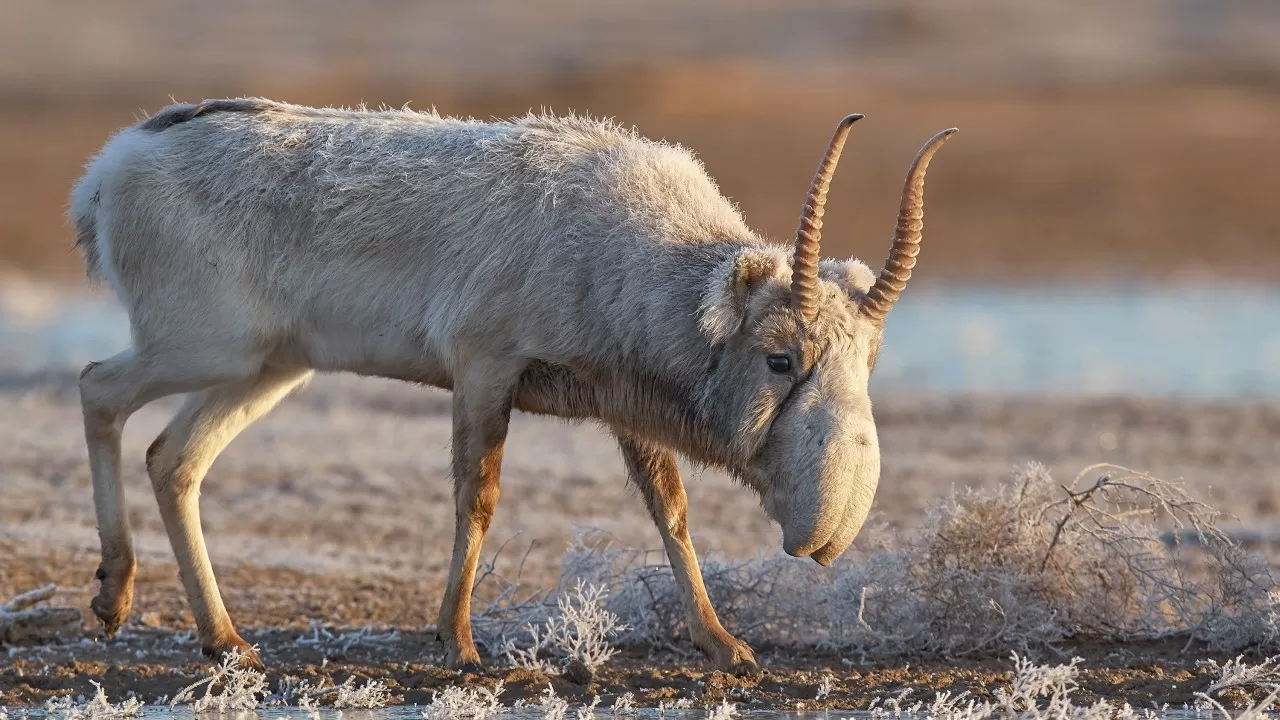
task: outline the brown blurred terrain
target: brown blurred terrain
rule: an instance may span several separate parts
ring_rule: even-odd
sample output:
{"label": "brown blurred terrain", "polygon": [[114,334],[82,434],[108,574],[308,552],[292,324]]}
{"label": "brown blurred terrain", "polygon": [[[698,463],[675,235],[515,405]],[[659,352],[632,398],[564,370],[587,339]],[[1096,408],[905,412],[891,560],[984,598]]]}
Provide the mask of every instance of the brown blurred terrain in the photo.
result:
{"label": "brown blurred terrain", "polygon": [[864,112],[834,186],[827,224],[827,254],[882,259],[902,176],[919,143],[943,127],[961,128],[931,171],[926,250],[920,278],[1035,281],[1067,277],[1172,276],[1280,278],[1280,138],[1280,5],[1271,0],[1089,0],[1060,4],[989,0],[956,6],[927,0],[648,3],[486,0],[467,2],[197,2],[7,0],[0,8],[0,230],[0,265],[76,280],[81,270],[62,214],[68,190],[85,161],[113,131],[170,102],[250,93],[305,104],[434,106],[443,113],[502,117],[542,108],[616,117],[647,135],[691,146],[756,228],[776,240],[790,238],[807,181],[835,121],[847,112]]}

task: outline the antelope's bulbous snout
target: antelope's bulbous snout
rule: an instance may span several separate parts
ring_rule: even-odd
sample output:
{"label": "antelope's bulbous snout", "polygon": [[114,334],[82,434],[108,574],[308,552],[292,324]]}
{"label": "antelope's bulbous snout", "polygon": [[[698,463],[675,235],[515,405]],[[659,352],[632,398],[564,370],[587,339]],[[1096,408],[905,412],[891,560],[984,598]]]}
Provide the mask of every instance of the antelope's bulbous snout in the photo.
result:
{"label": "antelope's bulbous snout", "polygon": [[824,545],[813,552],[810,557],[823,566],[828,566],[847,550],[859,533],[869,513],[878,484],[879,472],[879,459],[877,451],[874,458],[875,469],[874,474],[863,478],[862,482],[853,485],[846,505],[844,514],[836,530]]}
{"label": "antelope's bulbous snout", "polygon": [[832,527],[829,523],[801,525],[795,522],[783,523],[783,549],[789,555],[795,557],[807,557],[825,545],[827,537],[831,535]]}
{"label": "antelope's bulbous snout", "polygon": [[849,411],[857,403],[819,402],[820,397],[801,397],[786,419],[775,428],[776,447],[784,448],[775,459],[771,503],[772,514],[783,530],[783,551],[794,557],[810,557],[826,566],[843,553],[856,537],[867,517],[878,484],[880,468],[878,441],[870,411]]}

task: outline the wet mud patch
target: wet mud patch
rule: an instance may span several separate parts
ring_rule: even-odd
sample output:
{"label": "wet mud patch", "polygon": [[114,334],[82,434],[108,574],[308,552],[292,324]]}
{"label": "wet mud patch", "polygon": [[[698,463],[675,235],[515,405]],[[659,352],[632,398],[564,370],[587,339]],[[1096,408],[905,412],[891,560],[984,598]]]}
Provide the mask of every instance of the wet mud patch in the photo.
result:
{"label": "wet mud patch", "polygon": [[[528,668],[491,665],[469,672],[442,667],[444,651],[431,630],[317,629],[313,632],[262,630],[243,633],[261,649],[270,689],[286,681],[307,681],[313,686],[340,685],[353,678],[356,686],[380,680],[403,705],[428,705],[436,693],[453,686],[491,689],[502,683],[502,704],[536,703],[549,686],[573,705],[589,705],[597,695],[605,709],[630,692],[637,706],[707,708],[728,700],[743,710],[864,710],[896,697],[905,705],[930,701],[942,692],[988,701],[1009,688],[1015,673],[1008,657],[861,661],[823,652],[763,649],[760,668],[730,673],[713,668],[697,654],[674,650],[655,652],[625,650],[584,683]],[[207,676],[213,664],[202,657],[193,636],[148,628],[128,628],[111,640],[85,638],[67,644],[8,648],[8,657],[0,662],[0,705],[38,705],[59,697],[92,697],[97,682],[114,701],[134,696],[147,703],[165,703],[184,688]],[[1104,700],[1144,708],[1192,704],[1220,674],[1201,661],[1208,656],[1193,648],[1184,653],[1185,639],[1148,644],[1062,648],[1064,655],[1037,659],[1053,665],[1080,656],[1074,696],[1078,704]],[[1240,706],[1263,698],[1267,692],[1260,688],[1229,690],[1219,698]]]}

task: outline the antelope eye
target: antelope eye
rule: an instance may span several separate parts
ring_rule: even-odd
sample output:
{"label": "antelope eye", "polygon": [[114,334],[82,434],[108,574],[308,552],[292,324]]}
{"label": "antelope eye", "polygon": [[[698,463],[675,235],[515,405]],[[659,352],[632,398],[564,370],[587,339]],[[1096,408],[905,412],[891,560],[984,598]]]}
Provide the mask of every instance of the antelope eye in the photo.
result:
{"label": "antelope eye", "polygon": [[787,355],[779,354],[769,355],[766,359],[767,363],[771,371],[781,374],[789,372],[791,367],[791,361]]}

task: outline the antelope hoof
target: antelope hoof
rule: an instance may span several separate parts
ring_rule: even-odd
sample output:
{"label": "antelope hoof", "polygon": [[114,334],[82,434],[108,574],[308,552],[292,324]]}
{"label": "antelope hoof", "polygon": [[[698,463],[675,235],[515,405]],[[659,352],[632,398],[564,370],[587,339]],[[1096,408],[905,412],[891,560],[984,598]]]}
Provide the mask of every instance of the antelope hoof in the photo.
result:
{"label": "antelope hoof", "polygon": [[232,632],[228,639],[216,641],[202,646],[202,654],[218,663],[223,662],[232,650],[241,652],[239,664],[242,667],[252,669],[261,672],[266,670],[258,653],[236,633]]}
{"label": "antelope hoof", "polygon": [[446,666],[451,669],[467,672],[474,672],[481,669],[482,665],[476,647],[472,644],[465,647],[450,646],[446,658]]}
{"label": "antelope hoof", "polygon": [[752,649],[744,642],[731,637],[722,640],[718,640],[703,649],[709,656],[714,666],[722,670],[734,673],[748,673],[756,671],[758,666]]}
{"label": "antelope hoof", "polygon": [[127,619],[133,603],[133,582],[132,573],[116,573],[115,577],[100,565],[95,576],[102,583],[98,594],[90,602],[92,612],[101,621],[106,638],[112,638]]}

